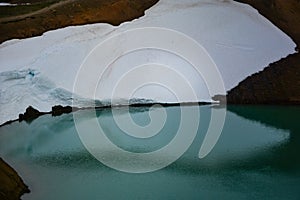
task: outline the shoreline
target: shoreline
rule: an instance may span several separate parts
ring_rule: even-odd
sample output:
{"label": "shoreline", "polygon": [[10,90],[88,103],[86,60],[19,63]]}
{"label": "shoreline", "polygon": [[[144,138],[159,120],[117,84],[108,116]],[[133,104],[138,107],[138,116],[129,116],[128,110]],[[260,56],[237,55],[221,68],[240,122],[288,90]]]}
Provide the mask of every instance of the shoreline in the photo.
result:
{"label": "shoreline", "polygon": [[28,187],[23,181],[14,169],[10,166],[1,158],[0,159],[0,177],[1,181],[0,190],[0,199],[11,200],[20,199],[21,196],[26,193],[30,193],[30,191]]}
{"label": "shoreline", "polygon": [[152,103],[135,103],[126,105],[126,104],[111,105],[107,105],[91,107],[78,107],[66,106],[56,105],[52,107],[51,111],[45,112],[41,112],[31,106],[28,106],[25,112],[26,113],[20,113],[18,119],[11,120],[7,121],[0,125],[0,127],[11,124],[11,123],[24,121],[29,122],[33,121],[39,117],[47,114],[51,114],[53,117],[74,112],[81,110],[93,110],[108,109],[119,108],[130,107],[134,108],[141,107],[151,107],[157,105],[164,107],[186,106],[192,106],[213,105],[219,105],[218,103],[210,102],[192,102],[170,103],[166,103],[154,102]]}

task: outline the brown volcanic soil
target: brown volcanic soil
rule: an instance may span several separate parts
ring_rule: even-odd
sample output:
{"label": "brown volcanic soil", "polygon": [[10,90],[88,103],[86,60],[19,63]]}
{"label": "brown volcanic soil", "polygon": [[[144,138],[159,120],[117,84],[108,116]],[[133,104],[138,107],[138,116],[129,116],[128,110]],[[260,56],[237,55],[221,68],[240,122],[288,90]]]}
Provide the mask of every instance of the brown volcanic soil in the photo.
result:
{"label": "brown volcanic soil", "polygon": [[[227,97],[227,102],[233,104],[300,104],[300,54],[296,53],[271,64],[262,71],[250,76],[243,81],[236,87],[229,91]],[[267,1],[257,0],[239,0],[238,1],[252,5],[254,7],[263,15],[292,38],[297,45],[298,50],[299,52],[300,38],[300,0],[271,0]]]}
{"label": "brown volcanic soil", "polygon": [[5,200],[15,200],[20,199],[20,196],[24,193],[28,193],[29,191],[28,187],[26,186],[16,172],[7,164],[0,158],[0,178],[1,182],[0,187],[0,199]]}
{"label": "brown volcanic soil", "polygon": [[[144,11],[158,2],[158,0],[78,0],[50,1],[34,0],[27,0],[26,2],[34,3],[30,6],[25,6],[20,10],[14,10],[14,7],[0,7],[0,13],[7,13],[8,16],[0,15],[0,43],[1,43],[9,39],[18,38],[25,38],[40,35],[47,31],[73,25],[78,25],[103,22],[104,23],[108,23],[114,25],[118,25],[123,22],[135,19],[144,15]],[[28,9],[28,13],[23,13],[23,9]],[[13,3],[22,1],[9,1]],[[41,8],[37,10],[37,5]],[[9,13],[15,14],[13,16]]]}

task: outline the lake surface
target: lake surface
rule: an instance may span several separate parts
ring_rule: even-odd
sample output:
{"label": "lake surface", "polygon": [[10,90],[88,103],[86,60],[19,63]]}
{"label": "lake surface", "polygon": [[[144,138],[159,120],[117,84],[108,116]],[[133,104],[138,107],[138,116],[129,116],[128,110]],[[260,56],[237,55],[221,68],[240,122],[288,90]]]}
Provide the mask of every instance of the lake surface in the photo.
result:
{"label": "lake surface", "polygon": [[[31,193],[23,195],[22,199],[50,199],[157,199],[300,199],[300,128],[299,124],[300,107],[268,106],[228,106],[224,128],[218,141],[210,153],[201,160],[198,155],[208,127],[212,110],[221,108],[209,106],[188,106],[187,109],[198,109],[201,115],[199,127],[192,144],[180,158],[168,166],[153,172],[136,174],[121,172],[106,166],[93,157],[84,146],[76,130],[72,114],[66,114],[56,117],[49,115],[44,115],[30,123],[18,122],[0,128],[0,156],[16,170],[30,189]],[[131,108],[130,113],[132,118],[139,126],[145,126],[151,122],[149,112],[160,113],[165,109],[167,116],[164,126],[157,135],[143,140],[124,134],[114,121],[113,115],[120,116],[124,115],[122,108],[114,110],[106,109],[96,111],[96,116],[93,111],[80,111],[76,112],[84,118],[80,123],[96,118],[110,140],[120,148],[137,153],[142,153],[155,151],[165,146],[174,138],[180,123],[181,107],[168,107],[166,108]],[[119,156],[115,153],[107,155],[107,159],[115,159]],[[87,133],[93,129],[87,127]],[[189,132],[189,127],[184,131]],[[191,116],[191,122],[195,119]],[[132,160],[132,165],[136,164]]]}

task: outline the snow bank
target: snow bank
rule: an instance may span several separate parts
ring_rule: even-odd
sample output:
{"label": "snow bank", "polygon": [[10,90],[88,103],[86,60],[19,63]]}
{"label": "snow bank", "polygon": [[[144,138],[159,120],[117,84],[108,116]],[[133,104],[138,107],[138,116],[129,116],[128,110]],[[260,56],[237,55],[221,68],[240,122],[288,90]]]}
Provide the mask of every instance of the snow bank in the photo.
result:
{"label": "snow bank", "polygon": [[[0,124],[8,120],[17,118],[19,113],[24,112],[27,106],[31,105],[42,111],[49,111],[52,106],[57,104],[70,105],[72,101],[71,94],[76,76],[80,66],[87,55],[96,45],[115,34],[132,28],[153,27],[169,28],[183,33],[195,40],[205,48],[216,64],[222,76],[226,90],[231,89],[246,77],[262,69],[270,63],[278,60],[294,52],[295,44],[290,38],[258,13],[255,9],[247,5],[231,1],[211,0],[162,0],[147,11],[145,16],[130,22],[124,23],[117,27],[106,24],[98,24],[70,27],[48,32],[42,36],[20,40],[10,40],[0,45],[0,108],[1,112],[0,119]],[[108,87],[117,80],[120,75],[119,67],[125,65],[130,66],[139,62],[165,63],[176,66],[176,70],[186,69],[188,64],[176,59],[174,56],[168,55],[164,52],[156,52],[154,57],[152,53],[141,51],[118,60],[111,65],[112,72],[109,73],[105,83]],[[182,72],[186,79],[190,79],[199,101],[204,100],[210,100],[207,90],[203,89],[203,80],[199,79],[191,72],[186,70]],[[174,101],[173,97],[166,96],[165,92],[156,87],[151,87],[143,92],[136,94],[133,98],[153,99],[157,101]],[[108,99],[109,95],[104,92],[96,98],[103,99]],[[164,79],[172,79],[172,77],[165,74]],[[119,43],[115,48],[119,48],[123,43]]]}
{"label": "snow bank", "polygon": [[13,4],[4,2],[0,2],[0,6],[14,6],[18,4]]}
{"label": "snow bank", "polygon": [[32,5],[30,3],[26,3],[14,4],[4,2],[0,2],[0,6],[12,6],[25,5]]}

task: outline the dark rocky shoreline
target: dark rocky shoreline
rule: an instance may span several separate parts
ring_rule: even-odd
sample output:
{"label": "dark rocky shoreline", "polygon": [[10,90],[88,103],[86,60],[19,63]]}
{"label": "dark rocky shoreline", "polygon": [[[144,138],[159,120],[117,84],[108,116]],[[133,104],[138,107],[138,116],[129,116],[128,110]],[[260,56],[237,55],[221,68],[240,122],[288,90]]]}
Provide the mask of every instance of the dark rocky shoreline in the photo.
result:
{"label": "dark rocky shoreline", "polygon": [[47,112],[41,112],[31,106],[27,107],[26,111],[24,113],[20,113],[18,119],[8,121],[0,125],[0,127],[10,124],[14,122],[20,122],[25,121],[28,123],[32,122],[34,120],[43,115],[50,114],[54,117],[69,113],[78,111],[79,110],[95,110],[111,108],[116,108],[127,107],[127,106],[135,108],[138,107],[149,107],[157,105],[159,105],[163,107],[184,106],[205,105],[211,105],[214,103],[206,102],[192,102],[172,103],[163,103],[153,102],[151,103],[135,103],[128,105],[107,105],[92,107],[84,107],[78,108],[80,107],[63,106],[59,105],[53,106],[51,111]]}
{"label": "dark rocky shoreline", "polygon": [[289,56],[276,62],[271,64],[266,68],[262,71],[254,74],[246,78],[246,79],[239,83],[239,85],[228,92],[227,99],[228,104],[258,104],[287,105],[300,105],[300,72],[299,68],[300,60],[300,53],[289,55]]}
{"label": "dark rocky shoreline", "polygon": [[24,194],[25,193],[29,193],[30,191],[19,176],[18,176],[17,172],[6,163],[0,158],[0,177],[1,181],[0,188],[0,199],[5,200],[13,200],[20,199],[20,196]]}

